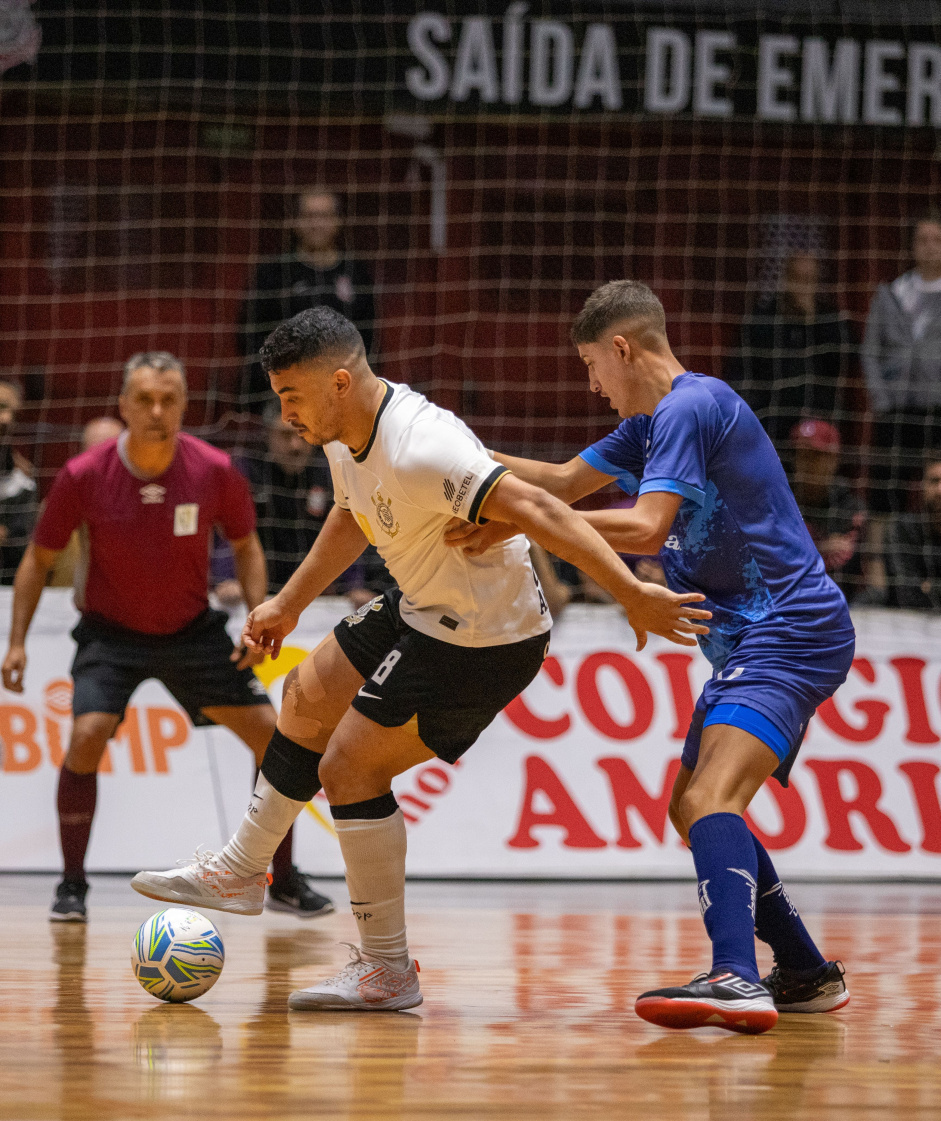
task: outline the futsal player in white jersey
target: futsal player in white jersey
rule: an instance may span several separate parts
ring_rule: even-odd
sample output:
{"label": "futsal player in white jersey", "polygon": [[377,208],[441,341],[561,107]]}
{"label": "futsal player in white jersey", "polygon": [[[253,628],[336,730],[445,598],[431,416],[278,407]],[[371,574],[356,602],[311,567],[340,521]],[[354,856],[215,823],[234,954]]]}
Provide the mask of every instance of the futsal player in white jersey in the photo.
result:
{"label": "futsal player in white jersey", "polygon": [[303,312],[273,331],[260,354],[282,406],[282,416],[310,443],[324,446],[334,478],[336,503],[310,552],[280,593],[250,613],[242,636],[247,647],[276,656],[304,609],[374,541],[399,586],[345,619],[286,679],[279,718],[246,817],[222,852],[165,872],[140,872],[132,884],[151,898],[245,914],[261,913],[270,857],[296,816],[322,786],[328,797],[341,847],[360,944],[338,975],[290,996],[290,1008],[392,1010],[421,1004],[417,965],[409,956],[405,926],[405,824],[390,787],[395,775],[435,757],[454,764],[499,712],[535,678],[548,649],[550,614],[529,561],[526,537],[519,534],[477,558],[444,545],[444,528],[455,515],[480,524],[489,518],[512,523],[549,550],[576,565],[612,593],[624,607],[642,648],[648,631],[691,646],[709,613],[690,605],[704,598],[638,582],[597,533],[562,502],[520,480],[492,459],[462,421],[407,387],[383,382],[369,369],[359,331],[339,313],[322,307]]}

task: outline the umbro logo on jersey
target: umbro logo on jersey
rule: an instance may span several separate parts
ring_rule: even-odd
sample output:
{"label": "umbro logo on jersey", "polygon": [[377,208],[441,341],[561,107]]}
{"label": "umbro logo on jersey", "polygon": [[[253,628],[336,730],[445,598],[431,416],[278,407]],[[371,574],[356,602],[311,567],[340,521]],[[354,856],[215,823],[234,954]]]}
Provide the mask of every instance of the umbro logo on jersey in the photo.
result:
{"label": "umbro logo on jersey", "polygon": [[164,502],[166,488],[154,483],[150,483],[140,488],[139,492],[143,504],[160,504]]}
{"label": "umbro logo on jersey", "polygon": [[449,503],[453,502],[456,492],[456,488],[450,479],[445,478],[443,485],[444,494],[446,499]]}

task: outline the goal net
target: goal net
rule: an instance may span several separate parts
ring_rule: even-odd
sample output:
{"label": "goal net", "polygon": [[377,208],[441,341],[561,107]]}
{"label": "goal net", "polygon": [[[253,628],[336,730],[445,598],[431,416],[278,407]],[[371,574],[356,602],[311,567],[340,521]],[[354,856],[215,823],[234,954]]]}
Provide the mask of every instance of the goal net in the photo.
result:
{"label": "goal net", "polygon": [[[930,5],[873,2],[861,7],[799,3],[757,10],[746,4],[505,3],[260,0],[236,5],[6,0],[0,25],[3,233],[0,367],[23,393],[15,438],[44,489],[91,417],[114,412],[123,363],[135,350],[170,350],[184,359],[191,387],[190,428],[227,448],[262,439],[246,351],[245,304],[260,262],[297,253],[297,193],[313,186],[335,193],[340,209],[339,255],[363,270],[352,279],[374,297],[372,354],[382,375],[411,383],[465,418],[489,446],[552,459],[571,457],[616,422],[605,401],[589,393],[584,369],[567,337],[570,321],[594,286],[623,276],[646,280],[665,303],[672,346],[687,368],[730,379],[761,413],[789,468],[794,462],[793,427],[808,418],[832,424],[841,437],[840,475],[876,521],[917,505],[922,450],[941,436],[941,322],[920,323],[924,368],[912,389],[898,389],[908,374],[882,355],[883,396],[867,391],[861,345],[876,289],[912,269],[912,226],[938,199],[941,110],[941,15]],[[333,277],[337,300],[350,293]]]}

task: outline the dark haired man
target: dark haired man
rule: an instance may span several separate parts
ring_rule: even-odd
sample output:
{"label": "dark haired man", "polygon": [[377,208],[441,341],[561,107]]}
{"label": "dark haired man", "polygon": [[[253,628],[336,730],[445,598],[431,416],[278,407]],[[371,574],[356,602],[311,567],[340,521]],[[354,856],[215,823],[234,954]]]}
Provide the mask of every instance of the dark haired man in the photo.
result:
{"label": "dark haired man", "polygon": [[243,403],[250,411],[260,412],[271,397],[267,374],[258,360],[258,352],[267,335],[280,323],[306,309],[318,306],[330,306],[351,320],[360,330],[368,354],[372,352],[375,318],[373,281],[367,266],[342,249],[343,222],[338,194],[314,185],[298,192],[292,227],[297,246],[292,252],[260,263],[240,313],[239,345],[246,362],[246,380]]}
{"label": "dark haired man", "polygon": [[849,318],[822,292],[820,259],[811,252],[797,252],[785,261],[780,292],[759,299],[742,323],[738,348],[728,359],[724,375],[755,411],[783,460],[788,461],[790,430],[805,417],[826,417],[838,424],[853,352],[853,340]]}
{"label": "dark haired man", "polygon": [[323,785],[332,809],[362,944],[338,976],[290,996],[291,1008],[390,1010],[421,1004],[416,965],[409,956],[405,930],[405,823],[391,790],[393,776],[435,756],[453,765],[506,705],[535,678],[547,651],[551,618],[530,563],[526,539],[516,533],[490,557],[474,558],[445,546],[443,532],[452,515],[479,525],[488,518],[516,524],[540,544],[585,570],[623,604],[642,647],[648,631],[691,646],[706,613],[689,605],[703,597],[640,584],[594,531],[562,503],[495,463],[463,422],[404,385],[391,385],[370,370],[360,334],[350,322],[326,307],[300,314],[274,331],[260,352],[286,419],[310,443],[324,446],[333,475],[336,504],[306,559],[279,594],[250,613],[243,635],[249,649],[277,653],[303,611],[373,540],[400,588],[377,598],[343,621],[286,680],[282,707],[248,814],[222,853],[176,871],[140,873],[133,882],[139,892],[154,898],[250,914],[260,912],[268,855],[308,799]]}
{"label": "dark haired man", "polygon": [[[84,552],[75,598],[82,618],[72,634],[78,645],[71,672],[74,683],[72,732],[58,782],[57,803],[64,870],[49,917],[55,921],[86,921],[85,857],[97,800],[97,769],[136,687],[150,677],[161,681],[186,711],[195,726],[222,724],[242,739],[260,761],[275,724],[274,709],[251,667],[262,660],[258,651],[234,649],[225,629],[225,614],[208,609],[207,586],[209,540],[217,523],[231,543],[238,579],[249,608],[263,601],[266,588],[266,563],[255,530],[255,512],[247,485],[226,454],[181,431],[187,388],[183,365],[169,352],[136,353],[125,366],[119,413],[128,428],[68,461],[55,478],[34,534],[16,573],[9,647],[2,666],[3,685],[13,692],[23,692],[27,632],[52,566],[80,526]],[[269,906],[308,917],[334,910],[329,900],[313,891],[291,862],[291,841],[286,839],[275,859]]]}
{"label": "dark haired man", "polygon": [[[715,669],[696,706],[671,800],[671,821],[691,848],[698,876],[700,906],[713,946],[712,971],[685,986],[643,993],[636,1005],[644,1019],[669,1027],[717,1026],[755,1034],[774,1026],[778,1011],[829,1011],[848,1001],[839,963],[825,962],[796,914],[762,845],[750,832],[742,816],[759,787],[773,774],[785,784],[812,713],[844,681],[853,657],[855,637],[844,598],[828,576],[805,527],[774,448],[755,415],[725,382],[686,371],[669,347],[662,304],[645,284],[617,280],[593,292],[575,322],[571,335],[588,370],[591,390],[608,399],[624,420],[614,432],[562,466],[497,455],[497,459],[521,477],[570,503],[614,480],[628,493],[640,495],[633,509],[609,509],[583,515],[614,548],[625,553],[659,555],[670,588],[705,593],[713,625],[699,643]],[[449,541],[477,555],[509,530],[504,527],[453,527]],[[761,982],[755,959],[754,933],[773,947],[777,967]]]}

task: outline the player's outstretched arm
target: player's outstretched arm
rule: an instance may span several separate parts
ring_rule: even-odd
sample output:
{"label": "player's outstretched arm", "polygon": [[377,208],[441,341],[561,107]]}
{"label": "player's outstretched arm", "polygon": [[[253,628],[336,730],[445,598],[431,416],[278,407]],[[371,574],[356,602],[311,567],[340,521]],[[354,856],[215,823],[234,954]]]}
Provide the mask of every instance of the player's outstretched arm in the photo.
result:
{"label": "player's outstretched arm", "polygon": [[[579,456],[564,464],[553,464],[496,453],[491,453],[495,459],[512,470],[516,477],[551,494],[568,504],[572,503],[612,481],[613,477],[598,471]],[[513,536],[520,531],[520,527],[494,522],[481,526],[455,517],[446,529],[445,542],[448,546],[460,548],[470,556],[480,556],[493,546]]]}
{"label": "player's outstretched arm", "polygon": [[483,504],[481,514],[491,520],[513,523],[544,548],[579,568],[612,594],[624,608],[637,637],[637,650],[644,648],[648,632],[658,634],[682,645],[696,645],[695,635],[708,633],[708,627],[697,621],[712,618],[709,611],[690,606],[705,599],[701,594],[676,594],[661,586],[639,582],[609,546],[586,521],[559,500],[509,474],[499,481]]}
{"label": "player's outstretched arm", "polygon": [[671,492],[659,492],[653,491],[641,495],[633,508],[581,512],[580,516],[598,532],[610,546],[618,552],[639,555],[657,555],[668,536],[682,501],[682,496]]}
{"label": "player's outstretched arm", "polygon": [[610,483],[614,477],[598,471],[579,456],[563,464],[554,464],[521,458],[494,452],[490,453],[496,461],[509,468],[517,478],[540,488],[566,503],[570,504]]}
{"label": "player's outstretched arm", "polygon": [[15,574],[12,614],[8,650],[1,668],[4,687],[13,692],[22,693],[26,664],[25,641],[28,629],[50,572],[58,555],[58,551],[41,548],[30,541]]}
{"label": "player's outstretched arm", "polygon": [[368,541],[350,511],[334,505],[310,551],[283,589],[271,599],[254,608],[246,619],[241,640],[248,650],[277,657],[284,639],[293,631],[303,610],[353,564],[366,547]]}

